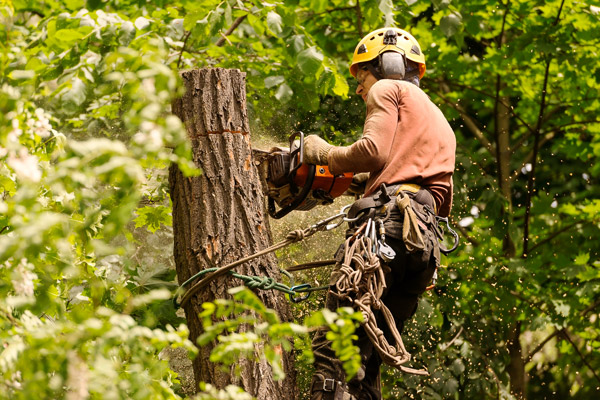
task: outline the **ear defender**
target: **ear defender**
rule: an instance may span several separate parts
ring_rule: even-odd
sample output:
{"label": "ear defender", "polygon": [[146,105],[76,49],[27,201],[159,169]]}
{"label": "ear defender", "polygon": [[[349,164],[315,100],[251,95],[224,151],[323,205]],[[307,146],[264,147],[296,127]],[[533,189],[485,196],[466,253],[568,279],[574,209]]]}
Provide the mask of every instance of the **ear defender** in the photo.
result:
{"label": "ear defender", "polygon": [[386,79],[401,80],[405,78],[406,62],[405,58],[402,54],[395,52],[390,51],[383,53],[378,57],[380,58],[379,69],[383,78]]}

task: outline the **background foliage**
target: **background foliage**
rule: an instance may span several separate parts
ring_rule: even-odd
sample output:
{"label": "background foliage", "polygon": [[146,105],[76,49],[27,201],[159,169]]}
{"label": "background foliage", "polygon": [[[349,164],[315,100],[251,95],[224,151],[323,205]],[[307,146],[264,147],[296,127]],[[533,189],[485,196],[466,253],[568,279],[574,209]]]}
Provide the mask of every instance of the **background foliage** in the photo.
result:
{"label": "background foliage", "polygon": [[[455,130],[459,144],[453,217],[463,236],[462,246],[447,261],[435,291],[427,294],[405,338],[417,364],[428,367],[431,377],[417,378],[384,371],[385,398],[596,398],[600,391],[599,288],[600,140],[599,108],[600,70],[598,66],[600,7],[592,2],[524,0],[503,1],[389,0],[192,1],[99,0],[0,0],[0,344],[0,394],[8,398],[177,398],[182,395],[176,377],[156,354],[167,345],[194,350],[169,300],[174,278],[170,257],[170,209],[164,168],[173,161],[189,174],[197,173],[188,160],[189,150],[180,121],[170,114],[170,103],[179,92],[178,70],[208,66],[238,68],[247,73],[248,102],[255,140],[280,141],[295,129],[318,133],[341,145],[359,138],[365,106],[351,94],[356,87],[346,68],[357,41],[371,30],[390,24],[407,29],[417,37],[426,55],[427,71],[422,87],[442,109]],[[329,258],[338,236],[297,246],[279,255],[284,262],[299,262],[306,258]],[[202,398],[242,398],[235,387],[220,391],[207,386]],[[297,307],[298,319],[321,305],[321,297]],[[306,377],[311,373],[302,358],[299,365]],[[323,280],[317,273],[302,278]]]}

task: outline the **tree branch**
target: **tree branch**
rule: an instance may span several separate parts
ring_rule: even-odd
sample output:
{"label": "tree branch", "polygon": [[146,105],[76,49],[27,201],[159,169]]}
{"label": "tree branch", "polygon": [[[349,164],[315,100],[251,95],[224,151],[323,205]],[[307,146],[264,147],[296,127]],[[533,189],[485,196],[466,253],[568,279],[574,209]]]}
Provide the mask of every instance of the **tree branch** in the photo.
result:
{"label": "tree branch", "polygon": [[226,40],[226,37],[233,33],[233,32],[244,20],[247,16],[249,14],[244,14],[236,19],[231,26],[215,44],[218,47],[222,47]]}
{"label": "tree branch", "polygon": [[[532,149],[522,162],[520,167],[513,172],[509,178],[511,183],[515,181],[518,177],[521,170],[527,164],[532,162],[534,155],[534,149]],[[539,148],[543,147],[545,143],[551,140],[555,137],[555,132],[549,132],[541,138],[539,144]]]}
{"label": "tree branch", "polygon": [[493,100],[497,100],[498,102],[509,110],[512,117],[516,118],[520,122],[521,122],[528,131],[533,132],[534,130],[528,123],[515,112],[514,108],[510,107],[510,105],[506,103],[501,99],[496,99],[495,95],[486,92],[480,89],[474,88],[470,86],[454,82],[451,83],[445,82],[448,86],[455,87],[465,89],[480,94]]}
{"label": "tree branch", "polygon": [[182,60],[182,56],[184,51],[185,51],[185,47],[189,38],[191,34],[191,30],[186,34],[183,45],[178,58],[177,66],[178,70],[180,68],[180,64]]}
{"label": "tree branch", "polygon": [[[544,346],[553,338],[562,333],[566,328],[560,328],[562,329],[557,329],[547,337],[530,352],[525,359],[525,362],[529,362],[537,352],[541,351]],[[592,304],[585,309],[580,312],[580,314],[582,317],[592,311],[600,305],[600,298]]]}
{"label": "tree branch", "polygon": [[356,9],[356,6],[348,6],[346,7],[339,7],[330,9],[320,12],[311,12],[303,13],[303,16],[310,17],[319,15],[328,14],[332,12],[343,11],[353,10]]}
{"label": "tree branch", "polygon": [[495,150],[493,144],[486,138],[484,134],[479,128],[473,118],[469,116],[462,106],[448,99],[440,93],[434,90],[433,92],[443,101],[451,107],[458,111],[462,119],[467,127],[489,152],[493,154]]}
{"label": "tree branch", "polygon": [[363,35],[362,19],[363,19],[361,8],[360,5],[360,0],[356,0],[355,11],[356,9],[357,21],[357,28],[359,35],[362,39]]}
{"label": "tree branch", "polygon": [[525,363],[526,363],[530,362],[534,355],[543,349],[543,348],[548,342],[561,333],[564,328],[560,330],[556,329],[534,348],[525,358]]}
{"label": "tree branch", "polygon": [[561,332],[562,336],[570,343],[576,351],[583,362],[588,368],[592,373],[598,382],[600,382],[600,377],[596,372],[593,366],[589,364],[585,357],[581,352],[570,336],[567,329],[562,329]]}
{"label": "tree branch", "polygon": [[576,226],[581,224],[585,225],[593,222],[594,221],[581,220],[566,226],[562,228],[557,231],[552,233],[547,237],[537,243],[530,248],[530,253],[537,248],[549,242],[561,234],[567,231]]}
{"label": "tree branch", "polygon": [[544,115],[550,64],[551,64],[552,58],[548,58],[546,64],[544,79],[542,90],[540,108],[538,116],[538,120],[536,128],[532,160],[532,169],[530,173],[527,186],[526,207],[524,219],[523,250],[522,257],[526,258],[528,253],[529,235],[529,228],[531,213],[531,201],[533,194],[535,182],[535,173],[540,142],[541,128]]}

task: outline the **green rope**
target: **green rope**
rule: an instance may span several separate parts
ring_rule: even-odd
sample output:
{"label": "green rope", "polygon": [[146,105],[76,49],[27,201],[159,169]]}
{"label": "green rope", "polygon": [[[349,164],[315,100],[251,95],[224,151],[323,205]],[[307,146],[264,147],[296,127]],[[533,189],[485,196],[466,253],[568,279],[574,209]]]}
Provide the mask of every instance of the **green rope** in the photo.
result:
{"label": "green rope", "polygon": [[[289,278],[292,286],[288,286],[282,283],[277,282],[274,278],[268,277],[250,276],[237,273],[232,271],[228,271],[228,274],[233,277],[243,281],[245,286],[252,289],[273,290],[277,290],[287,294],[291,302],[299,302],[307,299],[311,292],[328,289],[330,286],[325,286],[313,287],[309,284],[294,285],[294,279],[291,273],[281,269],[282,274]],[[217,268],[207,268],[197,273],[192,277],[184,282],[180,287],[180,289],[188,285],[194,280],[202,277],[219,269]],[[177,295],[173,300],[176,308],[179,308],[180,304],[177,300]],[[301,293],[307,293],[305,296],[295,297]]]}

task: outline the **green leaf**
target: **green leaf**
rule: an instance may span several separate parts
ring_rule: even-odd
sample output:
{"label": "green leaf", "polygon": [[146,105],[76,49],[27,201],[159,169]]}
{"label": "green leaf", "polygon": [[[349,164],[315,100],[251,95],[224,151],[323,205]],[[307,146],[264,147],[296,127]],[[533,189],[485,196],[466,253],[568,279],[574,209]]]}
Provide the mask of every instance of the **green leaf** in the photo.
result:
{"label": "green leaf", "polygon": [[452,14],[442,17],[440,24],[440,28],[444,34],[448,37],[455,35],[456,33],[460,31],[462,24],[462,17],[456,13],[452,13]]}
{"label": "green leaf", "polygon": [[385,20],[385,26],[393,26],[394,24],[394,13],[393,15],[394,5],[392,1],[393,0],[380,0],[378,6],[379,10],[383,13]]}
{"label": "green leaf", "polygon": [[275,98],[285,104],[291,100],[293,95],[293,91],[289,85],[286,84],[288,83],[284,83],[279,86],[279,87],[275,95]]}
{"label": "green leaf", "polygon": [[162,225],[168,226],[172,226],[172,219],[171,208],[166,206],[146,206],[138,209],[136,213],[138,216],[134,219],[136,228],[142,227],[146,227],[146,229],[152,233],[156,232]]}
{"label": "green leaf", "polygon": [[270,76],[264,79],[265,87],[267,88],[271,88],[275,86],[279,85],[285,81],[285,77],[279,75],[277,76]]}
{"label": "green leaf", "polygon": [[314,45],[300,52],[297,57],[297,62],[298,66],[303,73],[308,76],[318,76],[323,67],[322,64],[324,58],[323,54],[318,51]]}
{"label": "green leaf", "polygon": [[574,263],[577,265],[585,265],[589,262],[590,258],[590,254],[588,253],[579,253],[574,260]]}
{"label": "green leaf", "polygon": [[282,26],[282,20],[281,16],[274,11],[270,11],[267,15],[267,26],[270,31],[277,36],[278,35],[283,31]]}

